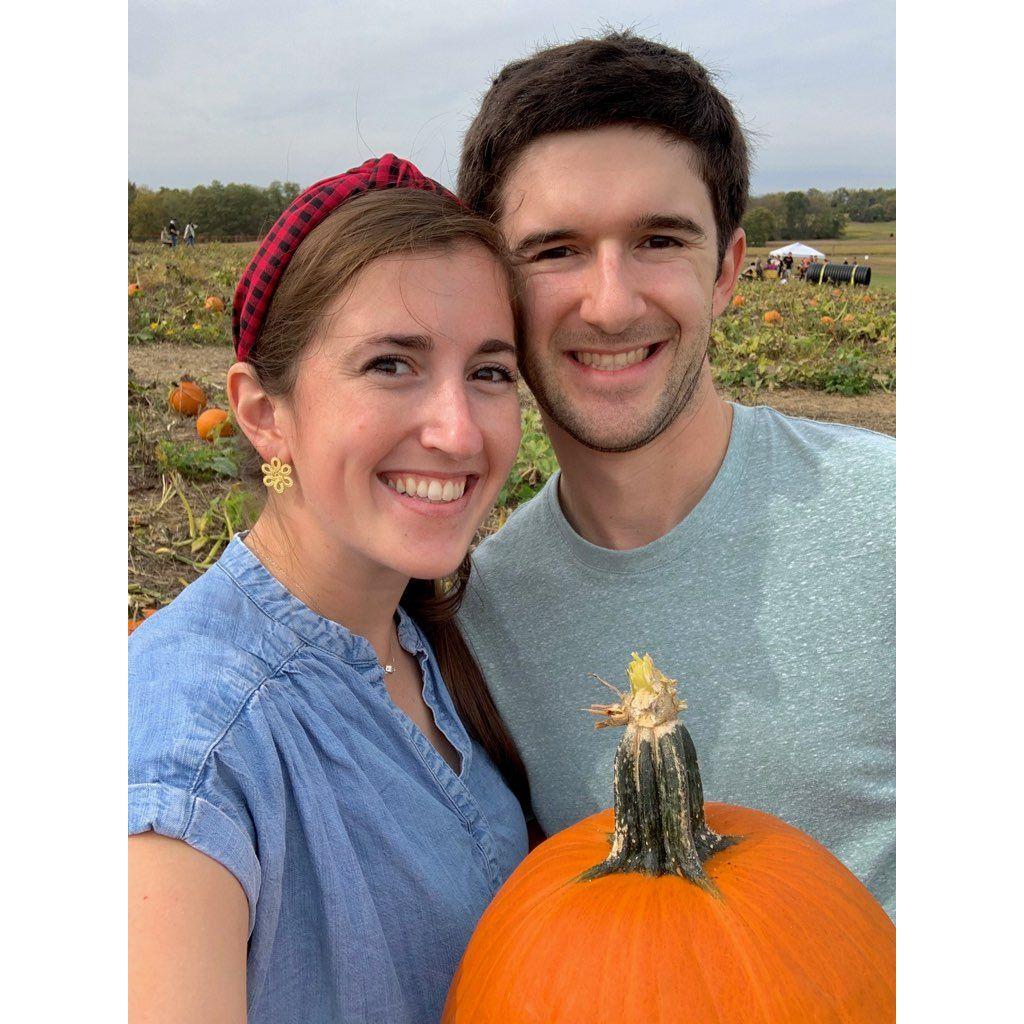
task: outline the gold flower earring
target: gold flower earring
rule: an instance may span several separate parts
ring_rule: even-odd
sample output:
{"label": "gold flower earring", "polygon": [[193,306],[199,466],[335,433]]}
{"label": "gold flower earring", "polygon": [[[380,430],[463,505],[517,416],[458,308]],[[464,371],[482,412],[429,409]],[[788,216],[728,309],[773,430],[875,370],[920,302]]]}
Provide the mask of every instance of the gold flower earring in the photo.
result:
{"label": "gold flower earring", "polygon": [[267,463],[262,463],[263,483],[268,489],[272,489],[280,495],[286,488],[293,486],[292,469],[290,464],[282,462],[276,455]]}

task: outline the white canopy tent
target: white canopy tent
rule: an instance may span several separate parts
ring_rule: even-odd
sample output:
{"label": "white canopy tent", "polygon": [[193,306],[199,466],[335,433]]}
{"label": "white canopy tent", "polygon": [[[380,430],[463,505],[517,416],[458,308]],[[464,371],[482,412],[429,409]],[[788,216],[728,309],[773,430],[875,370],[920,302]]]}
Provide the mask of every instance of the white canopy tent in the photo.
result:
{"label": "white canopy tent", "polygon": [[826,255],[800,242],[796,242],[772,251],[771,250],[770,256],[783,256],[787,254],[791,254],[795,257],[816,257],[824,259]]}

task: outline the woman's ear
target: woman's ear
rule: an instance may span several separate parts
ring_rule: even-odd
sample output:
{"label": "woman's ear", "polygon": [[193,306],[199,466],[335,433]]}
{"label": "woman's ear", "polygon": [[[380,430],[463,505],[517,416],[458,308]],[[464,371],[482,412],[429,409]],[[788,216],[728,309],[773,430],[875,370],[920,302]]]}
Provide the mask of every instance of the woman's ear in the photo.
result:
{"label": "woman's ear", "polygon": [[244,362],[237,362],[228,369],[226,388],[228,397],[236,422],[264,461],[276,456],[285,462],[291,462],[291,455],[284,427],[287,416],[281,399],[273,397],[264,390],[251,365]]}

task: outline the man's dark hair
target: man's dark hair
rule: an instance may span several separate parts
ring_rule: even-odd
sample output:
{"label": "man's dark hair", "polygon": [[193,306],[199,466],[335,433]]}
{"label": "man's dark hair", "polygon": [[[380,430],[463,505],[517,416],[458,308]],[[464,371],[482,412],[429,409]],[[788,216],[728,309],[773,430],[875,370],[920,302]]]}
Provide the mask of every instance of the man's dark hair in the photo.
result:
{"label": "man's dark hair", "polygon": [[700,155],[697,170],[709,191],[716,221],[719,265],[728,241],[740,223],[746,206],[749,181],[748,153],[743,131],[728,100],[714,85],[706,69],[689,55],[625,31],[545,49],[526,59],[508,64],[495,78],[464,138],[457,188],[460,199],[481,214],[493,218],[499,211],[501,189],[522,150],[539,137],[560,132],[590,130],[610,125],[627,124],[650,127],[669,138],[690,142]]}

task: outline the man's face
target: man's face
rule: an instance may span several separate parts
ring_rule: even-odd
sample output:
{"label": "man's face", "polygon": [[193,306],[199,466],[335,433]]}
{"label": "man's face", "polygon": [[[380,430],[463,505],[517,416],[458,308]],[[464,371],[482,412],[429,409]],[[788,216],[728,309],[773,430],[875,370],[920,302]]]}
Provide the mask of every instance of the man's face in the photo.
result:
{"label": "man's face", "polygon": [[527,340],[521,357],[523,373],[545,414],[581,444],[600,451],[630,451],[651,442],[685,410],[705,372],[711,320],[725,308],[743,255],[742,232],[732,241],[719,276],[715,220],[708,190],[694,169],[692,146],[668,140],[648,128],[613,126],[540,138],[525,149],[503,188],[499,223],[519,260],[525,283]]}

